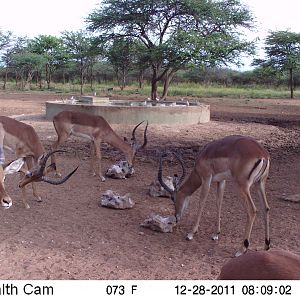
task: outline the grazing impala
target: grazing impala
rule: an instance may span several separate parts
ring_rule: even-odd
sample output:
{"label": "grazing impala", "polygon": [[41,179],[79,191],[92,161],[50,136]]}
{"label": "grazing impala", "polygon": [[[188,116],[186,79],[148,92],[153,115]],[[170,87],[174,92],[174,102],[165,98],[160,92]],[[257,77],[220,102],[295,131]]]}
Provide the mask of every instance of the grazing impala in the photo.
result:
{"label": "grazing impala", "polygon": [[231,259],[222,267],[218,279],[225,280],[300,280],[300,256],[285,250],[273,249],[267,251],[249,251],[242,255]]}
{"label": "grazing impala", "polygon": [[188,202],[188,198],[201,186],[200,198],[202,201],[199,206],[198,216],[192,230],[187,236],[188,241],[193,239],[193,235],[198,231],[199,224],[201,217],[208,195],[210,189],[211,183],[217,182],[217,206],[218,214],[216,235],[212,239],[217,239],[220,232],[221,208],[224,192],[226,180],[231,177],[235,182],[242,196],[242,201],[247,211],[247,216],[244,235],[244,240],[240,250],[235,254],[238,256],[245,252],[249,245],[249,241],[257,210],[250,193],[250,188],[253,184],[257,189],[260,200],[263,206],[263,211],[265,231],[265,249],[269,249],[270,245],[269,228],[269,206],[266,198],[265,187],[270,165],[270,158],[268,153],[257,141],[250,137],[235,135],[233,136],[228,136],[222,139],[214,141],[206,145],[199,155],[196,161],[195,166],[187,180],[181,185],[184,179],[185,173],[185,168],[180,158],[174,153],[175,156],[180,162],[183,172],[182,176],[175,181],[175,189],[171,190],[164,182],[162,176],[162,155],[160,158],[160,165],[158,173],[158,179],[162,186],[171,194],[171,198],[175,205],[175,214],[177,222],[181,219]]}
{"label": "grazing impala", "polygon": [[25,161],[23,158],[14,161],[7,164],[4,164],[4,153],[2,148],[0,148],[0,176],[0,202],[2,207],[9,208],[12,204],[12,200],[8,193],[6,192],[4,184],[6,176],[6,175],[15,173],[19,171],[23,165]]}
{"label": "grazing impala", "polygon": [[[57,149],[62,144],[72,135],[85,138],[91,141],[91,170],[95,173],[93,174],[99,176],[103,182],[106,178],[102,175],[101,164],[101,153],[100,146],[102,141],[107,143],[120,150],[124,153],[127,159],[129,166],[132,167],[134,162],[134,158],[137,151],[145,147],[147,143],[147,133],[148,121],[144,131],[144,141],[143,145],[138,145],[135,136],[135,130],[144,122],[142,122],[135,126],[132,133],[131,144],[128,143],[121,138],[116,134],[108,123],[103,117],[81,112],[67,111],[63,111],[54,116],[53,123],[58,137],[57,141],[53,144],[53,149]],[[56,162],[54,154],[51,161],[52,163]]]}
{"label": "grazing impala", "polygon": [[26,124],[5,116],[0,116],[0,163],[3,164],[5,160],[4,153],[4,148],[15,153],[18,158],[23,158],[27,165],[28,169],[25,173],[18,186],[22,189],[22,196],[24,204],[26,208],[30,207],[26,200],[25,187],[27,184],[32,183],[33,195],[36,197],[37,201],[41,201],[41,197],[38,195],[35,182],[42,181],[52,184],[61,184],[68,180],[73,173],[77,170],[77,168],[68,175],[62,179],[54,181],[46,177],[46,174],[54,168],[53,165],[46,168],[46,163],[49,157],[55,152],[62,152],[61,150],[53,151],[46,153],[44,148],[38,136],[32,126]]}

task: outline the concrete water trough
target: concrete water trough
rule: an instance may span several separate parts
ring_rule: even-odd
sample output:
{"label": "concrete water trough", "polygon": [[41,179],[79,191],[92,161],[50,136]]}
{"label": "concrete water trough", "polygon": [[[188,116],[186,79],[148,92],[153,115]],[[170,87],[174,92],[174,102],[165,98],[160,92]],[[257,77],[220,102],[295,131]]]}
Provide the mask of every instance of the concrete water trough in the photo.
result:
{"label": "concrete water trough", "polygon": [[85,112],[104,117],[110,124],[127,124],[134,125],[144,120],[148,120],[149,124],[196,124],[209,122],[210,118],[210,106],[194,101],[195,102],[179,101],[165,101],[161,102],[151,101],[110,100],[107,98],[85,97],[64,100],[52,101],[46,102],[46,118],[52,120],[53,116],[62,111],[68,110]]}

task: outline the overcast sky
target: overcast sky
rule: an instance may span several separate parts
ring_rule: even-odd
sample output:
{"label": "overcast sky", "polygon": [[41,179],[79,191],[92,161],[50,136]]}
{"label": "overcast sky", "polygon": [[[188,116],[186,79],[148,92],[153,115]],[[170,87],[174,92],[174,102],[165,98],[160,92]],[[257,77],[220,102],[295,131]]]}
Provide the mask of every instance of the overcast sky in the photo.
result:
{"label": "overcast sky", "polygon": [[[31,38],[43,34],[59,36],[62,31],[75,31],[86,28],[84,20],[92,10],[96,8],[100,2],[99,0],[53,0],[49,1],[41,0],[1,0],[0,13],[0,29],[3,31],[11,31],[18,36],[27,36]],[[300,4],[300,0],[240,0],[245,4],[247,4],[256,18],[258,25],[258,31],[249,35],[249,38],[260,37],[262,41],[270,30],[284,30],[288,29],[294,32],[300,32],[299,10]]]}

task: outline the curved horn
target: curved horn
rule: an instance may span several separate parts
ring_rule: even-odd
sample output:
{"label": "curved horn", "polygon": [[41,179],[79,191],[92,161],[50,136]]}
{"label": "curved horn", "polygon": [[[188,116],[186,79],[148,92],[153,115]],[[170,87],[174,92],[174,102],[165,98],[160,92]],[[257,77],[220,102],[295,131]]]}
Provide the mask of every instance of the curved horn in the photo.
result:
{"label": "curved horn", "polygon": [[75,169],[66,176],[64,178],[57,180],[53,180],[49,178],[45,177],[47,176],[42,176],[41,179],[43,181],[50,184],[57,185],[63,184],[65,182],[76,172],[79,166],[78,165]]}
{"label": "curved horn", "polygon": [[42,159],[41,163],[40,164],[39,175],[42,176],[45,168],[46,166],[47,161],[51,155],[55,154],[53,153],[62,152],[68,152],[64,150],[53,150],[46,153],[46,154]]}
{"label": "curved horn", "polygon": [[[144,131],[144,141],[142,145],[137,147],[136,146],[136,150],[139,150],[143,148],[147,145],[147,135],[148,121],[147,121]],[[136,129],[144,122],[145,122],[145,120],[136,125],[132,132],[132,136],[131,140],[132,140],[134,146],[136,144],[136,140],[135,133]]]}
{"label": "curved horn", "polygon": [[178,179],[178,176],[176,174],[173,179],[174,190],[170,189],[165,183],[163,180],[162,175],[162,157],[167,155],[167,153],[166,152],[160,155],[160,161],[158,175],[158,180],[162,187],[168,192],[172,195],[173,193],[178,191],[186,175],[186,169],[182,160],[178,153],[177,153],[173,151],[170,153],[178,160],[182,170],[182,174]]}
{"label": "curved horn", "polygon": [[135,132],[136,130],[145,120],[141,122],[135,126],[132,132],[132,136],[131,140],[134,141],[136,141]]}
{"label": "curved horn", "polygon": [[181,167],[182,173],[182,174],[178,179],[177,175],[176,178],[174,178],[175,189],[178,190],[182,183],[186,175],[186,169],[185,167],[182,159],[178,153],[174,151],[172,151],[173,156],[177,159]]}
{"label": "curved horn", "polygon": [[163,156],[166,156],[166,152],[165,152],[161,154],[159,160],[159,165],[158,176],[158,180],[162,187],[168,192],[172,195],[173,193],[174,195],[174,190],[173,190],[168,186],[167,186],[163,180],[162,175],[162,165],[163,161],[162,160]]}

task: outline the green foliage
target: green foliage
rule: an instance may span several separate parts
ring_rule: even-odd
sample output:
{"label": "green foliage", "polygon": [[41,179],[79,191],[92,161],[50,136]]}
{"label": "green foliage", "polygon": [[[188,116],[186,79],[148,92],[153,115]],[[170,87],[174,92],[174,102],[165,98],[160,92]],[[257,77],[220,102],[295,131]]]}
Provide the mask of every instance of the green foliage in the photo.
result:
{"label": "green foliage", "polygon": [[267,58],[266,63],[276,69],[284,70],[295,69],[300,67],[300,33],[296,33],[288,31],[278,31],[276,32],[272,32],[267,36],[265,50]]}
{"label": "green foliage", "polygon": [[48,86],[48,90],[50,87],[50,83],[54,72],[64,61],[68,55],[63,45],[63,40],[54,36],[48,35],[40,35],[34,39],[29,42],[28,47],[31,52],[41,55],[43,55],[46,61],[45,68],[45,75]]}
{"label": "green foliage", "polygon": [[81,93],[83,95],[83,88],[86,77],[89,70],[92,70],[92,67],[95,62],[95,57],[100,53],[95,45],[93,38],[85,31],[80,30],[76,32],[72,32],[65,31],[62,36],[63,42],[69,55],[70,60],[75,61],[78,67],[80,75]]}
{"label": "green foliage", "polygon": [[[171,86],[169,92],[169,96],[174,96],[183,98],[187,97],[202,98],[225,98],[248,99],[254,98],[263,99],[278,99],[289,98],[289,93],[281,87],[275,88],[268,88],[264,86],[253,86],[249,87],[237,86],[231,86],[227,87],[222,85],[210,84],[179,83]],[[138,90],[136,86],[129,86],[123,91],[113,92],[122,95],[138,94],[148,98],[151,87],[148,85],[143,88]],[[295,98],[300,99],[300,91],[295,91]],[[158,91],[162,91],[162,87],[160,86]]]}
{"label": "green foliage", "polygon": [[289,82],[291,98],[295,97],[294,96],[294,71],[300,68],[300,33],[295,33],[288,31],[273,31],[266,37],[265,46],[266,59],[258,59],[254,61],[254,64],[266,69],[269,73],[272,69],[276,72],[281,71],[289,71],[290,78]]}
{"label": "green foliage", "polygon": [[12,33],[10,32],[5,32],[1,31],[1,28],[0,30],[0,51],[1,51],[7,47],[8,47],[11,42],[12,37]]}
{"label": "green foliage", "polygon": [[126,78],[129,71],[133,68],[135,59],[135,46],[132,40],[124,38],[120,38],[115,40],[114,40],[111,46],[107,51],[106,55],[109,61],[113,67],[117,76],[118,81],[120,86],[124,89],[126,85]]}
{"label": "green foliage", "polygon": [[157,98],[157,85],[160,80],[165,80],[163,97],[166,94],[170,81],[178,70],[186,67],[188,63],[204,65],[216,65],[228,62],[232,63],[237,62],[238,55],[242,52],[253,53],[253,43],[244,41],[239,28],[251,28],[253,21],[253,17],[246,7],[238,0],[211,1],[207,0],[186,0],[182,1],[176,0],[165,1],[161,0],[154,1],[150,0],[107,0],[102,2],[102,6],[87,17],[88,29],[98,34],[98,40],[105,43],[122,37],[137,40],[144,46],[139,49],[147,58],[152,70],[152,84],[151,99]]}

